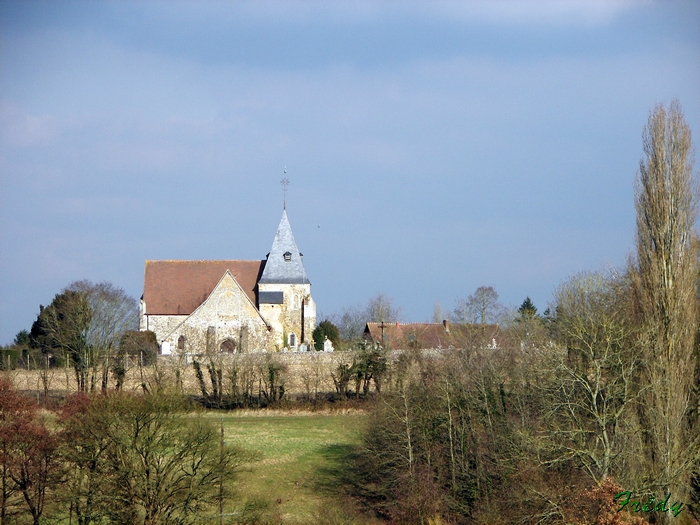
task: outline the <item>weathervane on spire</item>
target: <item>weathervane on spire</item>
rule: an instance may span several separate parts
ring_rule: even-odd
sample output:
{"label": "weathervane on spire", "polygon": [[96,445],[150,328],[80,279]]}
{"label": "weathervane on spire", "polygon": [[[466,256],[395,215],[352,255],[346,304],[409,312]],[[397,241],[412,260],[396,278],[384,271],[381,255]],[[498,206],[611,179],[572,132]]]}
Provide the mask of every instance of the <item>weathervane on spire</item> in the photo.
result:
{"label": "weathervane on spire", "polygon": [[283,205],[285,211],[286,209],[286,196],[287,186],[288,186],[290,182],[286,176],[286,167],[285,165],[284,172],[285,176],[284,177],[280,182],[283,187],[284,198]]}

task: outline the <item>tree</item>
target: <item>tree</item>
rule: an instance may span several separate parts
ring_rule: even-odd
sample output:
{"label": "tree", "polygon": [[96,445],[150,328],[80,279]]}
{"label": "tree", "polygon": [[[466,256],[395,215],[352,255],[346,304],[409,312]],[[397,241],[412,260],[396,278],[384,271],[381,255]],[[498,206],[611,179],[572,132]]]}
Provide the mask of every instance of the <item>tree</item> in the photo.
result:
{"label": "tree", "polygon": [[319,351],[323,350],[323,345],[326,338],[333,344],[334,348],[339,348],[340,338],[338,328],[333,323],[328,320],[324,320],[317,326],[313,332],[314,348]]}
{"label": "tree", "polygon": [[365,314],[367,322],[395,322],[399,320],[400,313],[400,309],[394,306],[393,301],[391,298],[382,293],[379,293],[368,301]]}
{"label": "tree", "polygon": [[42,422],[22,420],[18,420],[13,429],[12,450],[13,458],[10,464],[10,476],[18,490],[22,495],[32,517],[33,525],[39,525],[45,508],[47,492],[60,481],[60,477],[54,465],[58,460],[56,452],[57,440]]}
{"label": "tree", "polygon": [[503,307],[498,301],[498,294],[493,287],[481,286],[471,295],[466,299],[458,299],[457,304],[453,313],[453,321],[459,323],[477,323],[483,325],[496,322]]}
{"label": "tree", "polygon": [[85,294],[81,292],[65,290],[61,293],[56,295],[48,307],[40,306],[40,310],[37,320],[33,323],[30,334],[30,346],[41,349],[45,353],[60,351],[66,359],[70,359],[73,365],[79,390],[85,390],[89,358],[89,346],[87,340],[87,334],[92,318],[92,310]]}
{"label": "tree", "polygon": [[130,296],[122,289],[116,287],[109,282],[93,283],[87,280],[72,282],[66,289],[65,292],[75,292],[83,294],[90,307],[92,314],[88,328],[85,335],[88,348],[90,352],[91,381],[90,388],[94,391],[99,368],[101,375],[101,387],[104,391],[107,387],[109,371],[109,359],[115,357],[117,347],[123,334],[127,331],[138,329],[138,308],[136,300]]}
{"label": "tree", "polygon": [[635,482],[631,458],[638,454],[638,447],[631,444],[629,438],[638,432],[635,414],[639,393],[634,380],[640,365],[640,354],[633,343],[633,328],[630,317],[628,280],[614,274],[584,273],[573,277],[556,291],[553,324],[553,343],[541,351],[540,366],[550,371],[551,381],[542,385],[542,390],[546,392],[548,436],[552,441],[552,448],[559,451],[551,461],[572,460],[598,485],[613,474],[621,480]]}
{"label": "tree", "polygon": [[[516,522],[501,512],[503,506],[512,498],[513,486],[507,488],[503,498],[493,497],[493,493],[506,478],[513,478],[518,470],[504,453],[504,444],[513,442],[518,435],[507,427],[521,420],[516,411],[506,416],[506,405],[510,400],[505,372],[513,368],[504,357],[504,350],[499,348],[485,352],[481,350],[444,352],[437,356],[406,355],[404,376],[394,391],[382,396],[381,401],[370,408],[357,470],[363,494],[372,499],[375,509],[398,523],[465,523]],[[488,516],[491,511],[490,501],[498,501],[498,509]],[[482,520],[478,513],[483,510],[485,514]]]}
{"label": "tree", "polygon": [[199,413],[195,413],[179,399],[160,395],[139,396],[115,393],[106,396],[72,399],[73,406],[65,414],[63,421],[66,434],[64,453],[70,468],[67,498],[81,525],[104,522],[152,525],[159,523],[200,523],[212,518],[211,512],[222,496],[222,484],[230,482],[237,466],[244,459],[240,451],[221,445],[218,429]]}
{"label": "tree", "polygon": [[21,347],[25,347],[29,346],[30,340],[30,333],[26,330],[20,330],[16,335],[14,341],[14,345]]}
{"label": "tree", "polygon": [[533,319],[537,317],[537,308],[528,296],[523,302],[517,311],[521,319],[525,320],[529,320]]}
{"label": "tree", "polygon": [[435,323],[440,323],[445,319],[443,316],[443,312],[441,303],[438,301],[434,303],[433,310],[432,321]]}
{"label": "tree", "polygon": [[[10,383],[4,379],[0,379],[0,456],[2,483],[2,490],[0,496],[0,524],[6,524],[12,516],[9,511],[12,496],[16,494],[21,495],[34,525],[38,525],[44,513],[47,493],[58,485],[61,479],[60,473],[57,467],[57,439],[48,429],[38,417],[36,406],[28,399],[17,394]],[[19,511],[19,502],[14,501],[15,513]]]}
{"label": "tree", "polygon": [[640,380],[646,385],[647,398],[642,405],[643,422],[649,444],[649,465],[653,488],[682,496],[687,492],[690,472],[698,450],[697,435],[689,435],[687,427],[691,407],[689,402],[692,383],[690,371],[695,369],[693,346],[697,328],[697,313],[696,280],[698,273],[698,262],[691,249],[693,228],[696,218],[696,197],[693,176],[694,153],[690,128],[685,121],[680,104],[674,100],[668,108],[660,104],[652,110],[643,133],[644,158],[640,162],[636,185],[636,260],[632,267],[634,297],[642,328],[639,344],[644,350],[644,369]]}
{"label": "tree", "polygon": [[387,371],[386,350],[378,343],[373,343],[363,340],[359,345],[359,349],[351,367],[349,369],[350,375],[355,378],[356,388],[356,396],[359,396],[360,386],[366,397],[369,393],[371,382],[374,382],[377,393],[381,393],[382,380]]}
{"label": "tree", "polygon": [[29,400],[17,394],[9,380],[0,377],[0,477],[0,525],[6,525],[18,504],[15,497],[17,489],[11,477],[11,463],[13,459],[13,447],[15,436],[14,428],[18,420],[31,420],[34,416],[34,406]]}
{"label": "tree", "polygon": [[121,335],[119,343],[117,358],[113,360],[111,368],[116,384],[117,390],[122,387],[128,368],[128,364],[132,359],[136,359],[139,367],[151,365],[156,362],[159,352],[159,346],[154,332],[150,331],[127,330]]}
{"label": "tree", "polygon": [[119,343],[119,349],[121,353],[130,357],[143,359],[144,364],[150,364],[157,358],[159,351],[159,347],[155,333],[151,331],[127,330],[122,333]]}
{"label": "tree", "polygon": [[48,307],[40,306],[40,312],[30,331],[30,345],[34,348],[39,348],[45,353],[58,351],[73,364],[79,391],[95,390],[98,373],[101,369],[102,389],[106,389],[109,369],[109,359],[113,354],[123,333],[137,328],[137,302],[122,290],[106,282],[95,284],[85,280],[74,282],[56,296]]}
{"label": "tree", "polygon": [[329,317],[330,321],[335,324],[339,331],[340,339],[346,342],[357,342],[362,339],[366,322],[395,322],[399,320],[400,314],[400,308],[395,307],[391,298],[382,293],[380,293],[369,299],[365,305],[360,304],[355,306],[345,307],[341,312]]}
{"label": "tree", "polygon": [[545,329],[545,321],[537,312],[537,308],[529,297],[526,297],[522,304],[514,311],[510,313],[508,320],[506,324],[508,330],[513,338],[520,341],[521,349],[529,347],[534,347],[543,343],[546,336]]}
{"label": "tree", "polygon": [[345,307],[339,312],[327,318],[338,328],[340,339],[346,342],[352,342],[360,340],[362,337],[366,322],[365,308],[359,305]]}

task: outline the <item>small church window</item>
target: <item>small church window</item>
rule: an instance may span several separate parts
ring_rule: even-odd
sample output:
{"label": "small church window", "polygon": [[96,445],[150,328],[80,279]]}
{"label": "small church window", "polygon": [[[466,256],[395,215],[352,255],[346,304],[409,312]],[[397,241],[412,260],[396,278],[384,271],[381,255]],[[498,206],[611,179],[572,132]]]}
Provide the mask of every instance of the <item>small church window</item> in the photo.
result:
{"label": "small church window", "polygon": [[295,347],[296,345],[296,335],[293,333],[292,332],[289,336],[289,340],[288,342],[290,347]]}
{"label": "small church window", "polygon": [[177,346],[178,350],[184,350],[185,346],[185,338],[182,334],[178,339]]}
{"label": "small church window", "polygon": [[291,256],[292,256],[291,252],[288,251],[283,254],[284,259],[286,262],[290,262],[291,260]]}

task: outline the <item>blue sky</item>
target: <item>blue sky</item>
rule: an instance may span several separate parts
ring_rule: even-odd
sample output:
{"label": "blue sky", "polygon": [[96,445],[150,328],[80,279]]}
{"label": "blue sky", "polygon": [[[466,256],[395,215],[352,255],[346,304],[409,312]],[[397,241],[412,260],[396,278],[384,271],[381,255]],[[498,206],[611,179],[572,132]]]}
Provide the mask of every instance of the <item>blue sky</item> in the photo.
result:
{"label": "blue sky", "polygon": [[494,286],[504,304],[519,305],[527,295],[544,311],[557,285],[576,272],[623,265],[634,247],[634,178],[642,153],[641,132],[653,104],[679,98],[691,127],[700,137],[700,2],[582,1],[422,2],[0,2],[0,344],[10,343],[18,330],[30,328],[39,308],[73,280],[109,281],[140,298],[145,259],[262,259],[269,250],[281,215],[283,168],[288,167],[287,209],[320,313],[330,314],[382,292],[394,299],[406,321],[428,321],[438,300],[446,312],[481,285]]}

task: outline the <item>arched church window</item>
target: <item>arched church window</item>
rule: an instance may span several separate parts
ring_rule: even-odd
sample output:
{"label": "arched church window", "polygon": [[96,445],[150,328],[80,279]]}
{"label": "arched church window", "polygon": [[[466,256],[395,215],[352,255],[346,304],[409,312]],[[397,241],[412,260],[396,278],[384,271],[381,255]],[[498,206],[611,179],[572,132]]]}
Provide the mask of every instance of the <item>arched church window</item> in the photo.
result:
{"label": "arched church window", "polygon": [[181,351],[185,349],[185,339],[184,335],[180,335],[177,342],[177,346],[178,350],[182,350]]}
{"label": "arched church window", "polygon": [[222,353],[235,353],[236,351],[235,342],[230,339],[225,339],[221,344],[219,350]]}
{"label": "arched church window", "polygon": [[290,347],[295,347],[296,345],[296,335],[293,333],[291,333],[288,338],[288,343]]}

